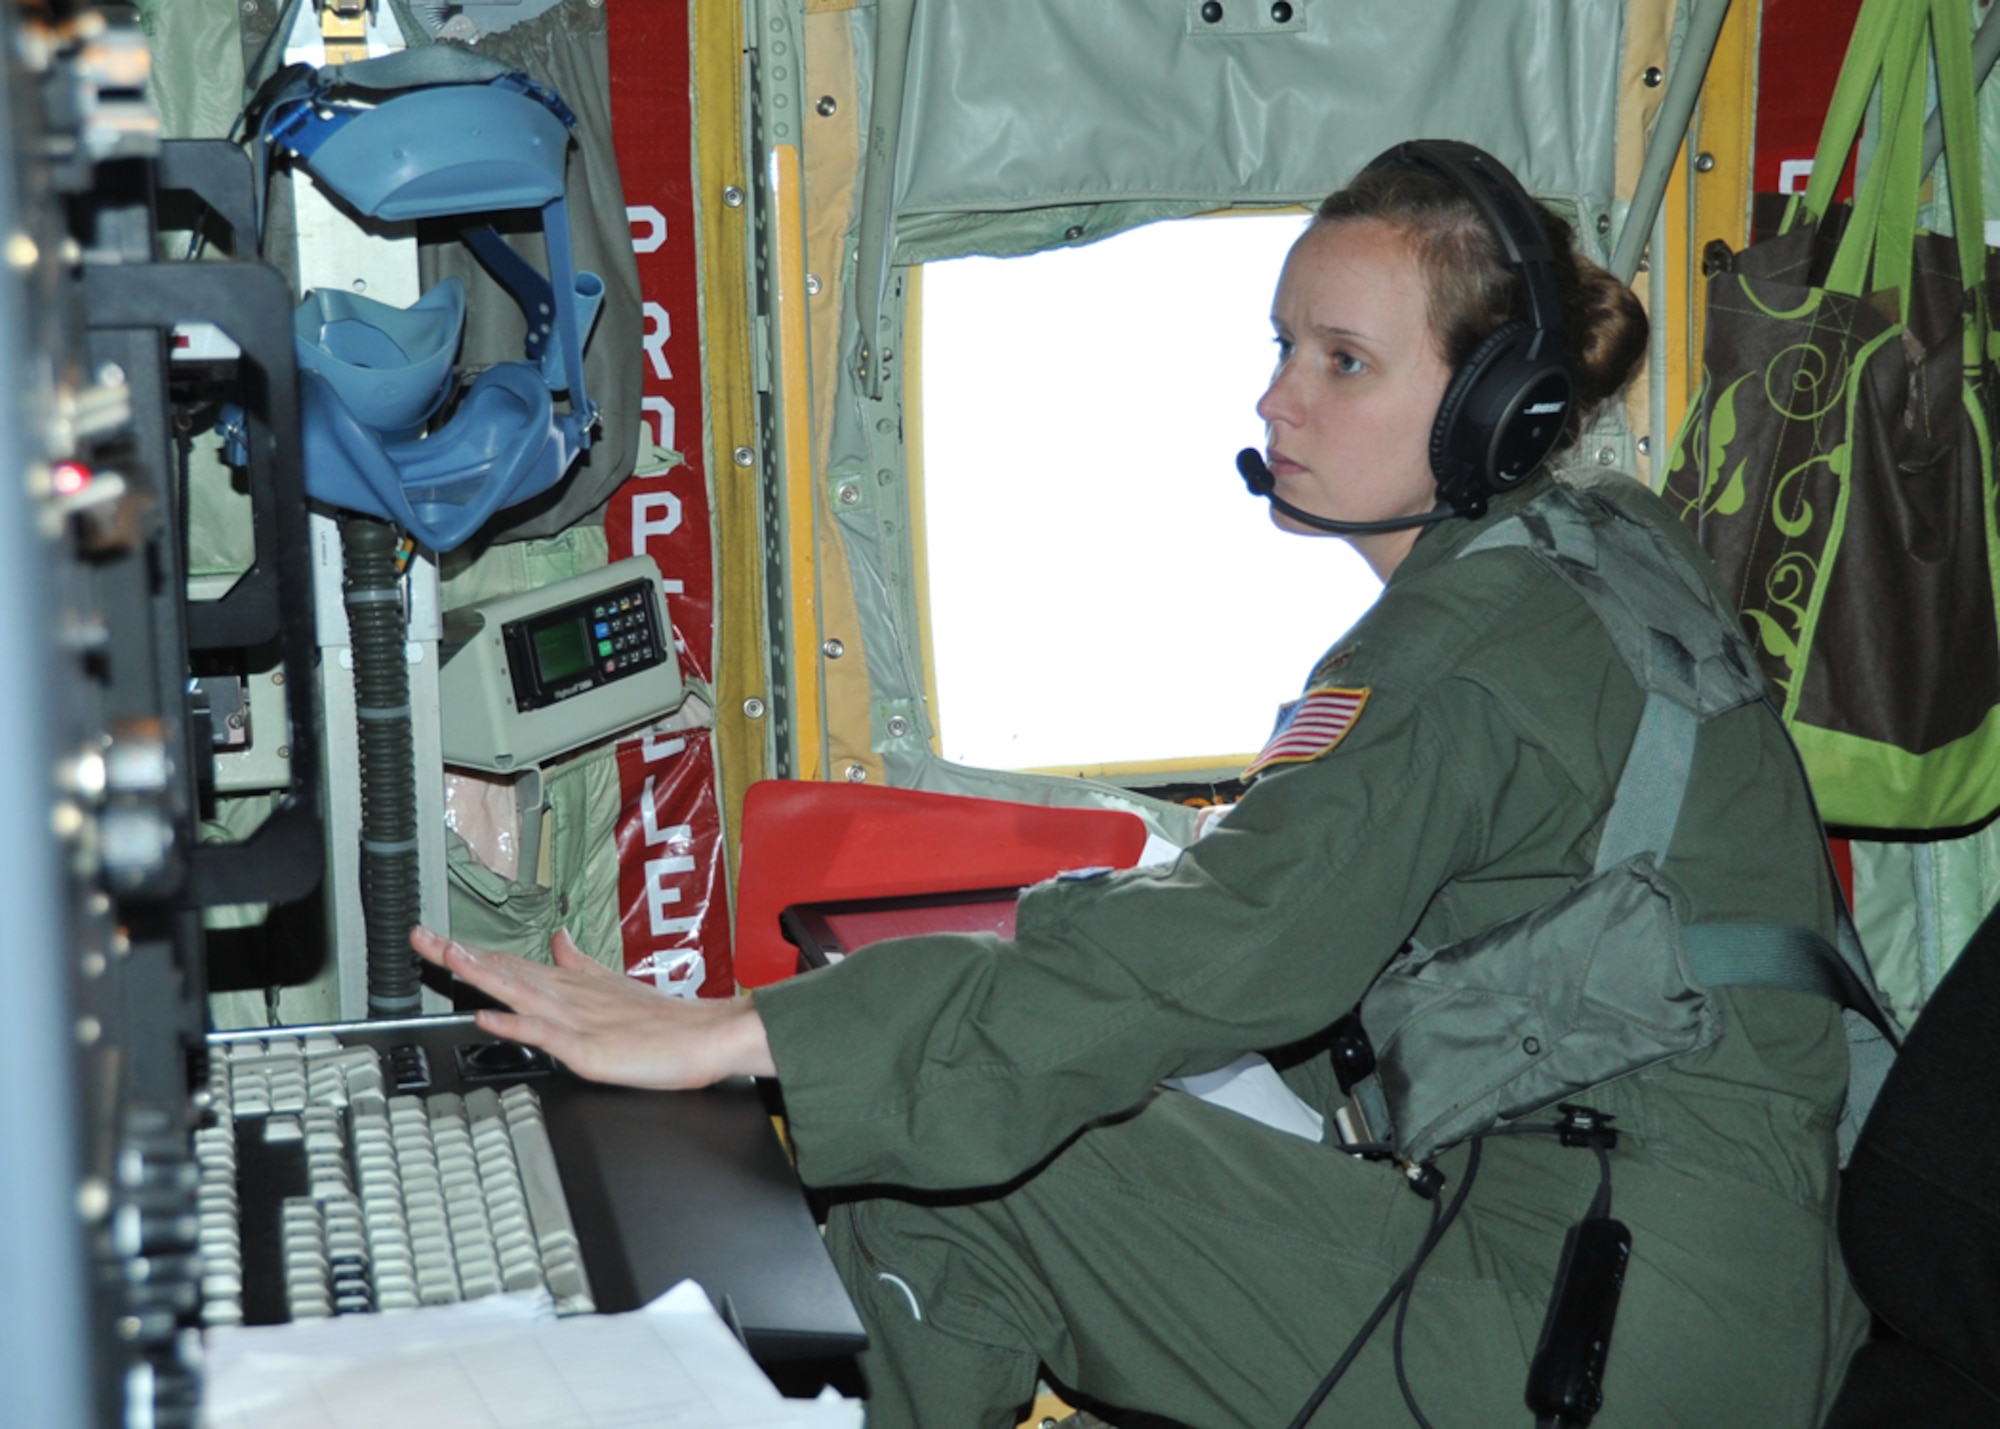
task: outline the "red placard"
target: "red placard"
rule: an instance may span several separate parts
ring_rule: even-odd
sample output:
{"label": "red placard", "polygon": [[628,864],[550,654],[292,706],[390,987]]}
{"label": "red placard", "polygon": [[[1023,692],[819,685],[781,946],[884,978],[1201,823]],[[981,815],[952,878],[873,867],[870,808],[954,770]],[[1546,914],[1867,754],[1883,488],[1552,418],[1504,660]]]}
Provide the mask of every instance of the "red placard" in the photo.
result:
{"label": "red placard", "polygon": [[[677,651],[685,672],[712,681],[714,658],[714,553],[702,438],[704,431],[698,319],[699,276],[693,184],[694,125],[688,0],[613,0],[608,15],[613,136],[629,215],[645,315],[643,403],[646,426],[655,442],[683,453],[686,461],[660,476],[635,476],[615,492],[604,518],[611,560],[647,553],[665,576]],[[622,805],[617,833],[621,925],[626,969],[673,991],[719,997],[735,993],[712,734],[697,729],[626,742],[617,751]]]}
{"label": "red placard", "polygon": [[[1762,9],[1755,125],[1754,191],[1761,193],[1803,192],[1823,123],[1862,0],[1766,0]],[[1852,157],[1834,198],[1839,202],[1852,196]]]}
{"label": "red placard", "polygon": [[661,989],[688,996],[731,996],[735,990],[728,935],[718,796],[711,730],[697,729],[649,736],[621,745],[617,754],[621,790],[629,790],[617,831],[620,905],[628,974],[652,980]]}

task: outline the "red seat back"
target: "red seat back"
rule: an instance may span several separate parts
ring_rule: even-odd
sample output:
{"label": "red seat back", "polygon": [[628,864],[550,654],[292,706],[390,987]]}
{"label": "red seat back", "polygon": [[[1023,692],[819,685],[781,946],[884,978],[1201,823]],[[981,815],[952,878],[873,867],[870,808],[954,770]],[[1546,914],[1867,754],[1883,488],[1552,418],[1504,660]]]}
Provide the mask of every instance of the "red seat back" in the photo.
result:
{"label": "red seat back", "polygon": [[780,980],[795,972],[797,951],[780,931],[780,913],[790,905],[1024,886],[1073,868],[1136,865],[1148,838],[1144,822],[1134,814],[1112,810],[1060,808],[863,785],[770,780],[752,785],[745,798],[738,888],[735,956],[738,981],[752,988]]}

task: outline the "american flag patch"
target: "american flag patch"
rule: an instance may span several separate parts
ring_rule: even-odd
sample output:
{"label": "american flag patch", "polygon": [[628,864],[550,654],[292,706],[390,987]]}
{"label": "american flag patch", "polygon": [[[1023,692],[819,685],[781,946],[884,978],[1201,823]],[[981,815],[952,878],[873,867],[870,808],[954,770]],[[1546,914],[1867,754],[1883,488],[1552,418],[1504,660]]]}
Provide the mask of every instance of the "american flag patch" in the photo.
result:
{"label": "american flag patch", "polygon": [[1245,770],[1242,777],[1249,780],[1275,764],[1311,761],[1337,746],[1355,723],[1369,695],[1368,688],[1320,688],[1281,708],[1274,733],[1262,752]]}

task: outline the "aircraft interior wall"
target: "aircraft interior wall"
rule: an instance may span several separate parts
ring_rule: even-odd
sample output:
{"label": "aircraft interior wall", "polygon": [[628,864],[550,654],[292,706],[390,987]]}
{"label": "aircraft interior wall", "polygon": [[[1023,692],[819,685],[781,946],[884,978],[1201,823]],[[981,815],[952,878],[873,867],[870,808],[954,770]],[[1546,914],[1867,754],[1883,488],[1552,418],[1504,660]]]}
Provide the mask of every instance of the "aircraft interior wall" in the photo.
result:
{"label": "aircraft interior wall", "polygon": [[[1016,255],[1094,243],[1140,225],[1215,211],[1298,211],[1399,134],[1476,136],[1575,222],[1584,251],[1607,260],[1623,232],[1672,72],[1712,7],[1660,0],[1405,11],[1365,6],[1206,22],[1197,6],[1099,7],[1083,22],[1058,0],[1021,7],[788,0],[630,8],[570,0],[481,41],[568,87],[609,94],[585,128],[611,137],[592,158],[606,233],[622,198],[635,255],[639,332],[599,333],[589,359],[632,455],[597,450],[559,505],[495,527],[445,568],[447,601],[487,596],[646,549],[688,571],[676,625],[704,688],[676,731],[578,754],[548,780],[554,838],[546,880],[510,877],[450,845],[453,917],[506,947],[531,948],[566,920],[609,960],[683,979],[698,956],[708,994],[728,989],[726,886],[743,789],[760,776],[823,778],[1137,810],[1169,839],[1187,835],[1185,809],[1137,791],[1227,782],[1235,750],[1191,750],[1169,766],[1081,779],[951,764],[936,755],[921,497],[954,477],[921,462],[920,299],[923,264],[969,254]],[[1699,378],[1702,245],[1745,241],[1761,93],[1789,97],[1791,56],[1828,52],[1826,19],[1777,4],[1728,7],[1686,145],[1676,160],[1638,288],[1658,316],[1651,372],[1576,456],[1647,477]],[[236,116],[217,81],[251,65],[278,9],[192,0],[143,7],[162,56],[156,87],[169,133],[221,133]],[[220,463],[200,440],[191,452],[193,569],[214,579],[241,559],[241,518]],[[1893,941],[1914,927],[1907,889],[1932,886],[1901,846],[1866,847],[1858,857],[1863,915]],[[269,803],[252,795],[218,807],[215,836],[242,837]],[[488,348],[516,341],[503,303],[472,306],[503,315]],[[261,990],[246,989],[237,1017],[263,1016]],[[1024,570],[994,551],[996,589]],[[424,281],[470,265],[431,257]]]}

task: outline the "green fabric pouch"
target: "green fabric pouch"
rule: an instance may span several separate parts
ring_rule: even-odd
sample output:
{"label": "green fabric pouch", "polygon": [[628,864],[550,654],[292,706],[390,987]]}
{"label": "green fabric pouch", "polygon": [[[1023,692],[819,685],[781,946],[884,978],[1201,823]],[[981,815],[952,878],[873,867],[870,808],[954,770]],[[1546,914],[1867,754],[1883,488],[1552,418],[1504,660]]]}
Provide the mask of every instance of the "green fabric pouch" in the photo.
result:
{"label": "green fabric pouch", "polygon": [[1398,1156],[1415,1163],[1498,1123],[1550,1105],[1598,1084],[1708,1044],[1717,1035],[1717,1017],[1689,966],[1673,904],[1649,853],[1641,853],[1597,874],[1554,902],[1472,937],[1434,950],[1413,945],[1388,966],[1360,1006],[1362,1021],[1376,1052],[1377,1078],[1392,1121],[1391,1140]]}
{"label": "green fabric pouch", "polygon": [[[1810,185],[1777,238],[1746,250],[1710,279],[1703,382],[1676,444],[1662,491],[1708,549],[1746,623],[1829,824],[1914,831],[1971,825],[2000,809],[2000,627],[1992,436],[1999,382],[1988,309],[1994,274],[1985,250],[1968,21],[1959,0],[1866,0],[1826,122]],[[1934,50],[1955,238],[1916,232],[1927,80]],[[1879,76],[1881,140],[1843,228],[1829,201]]]}

